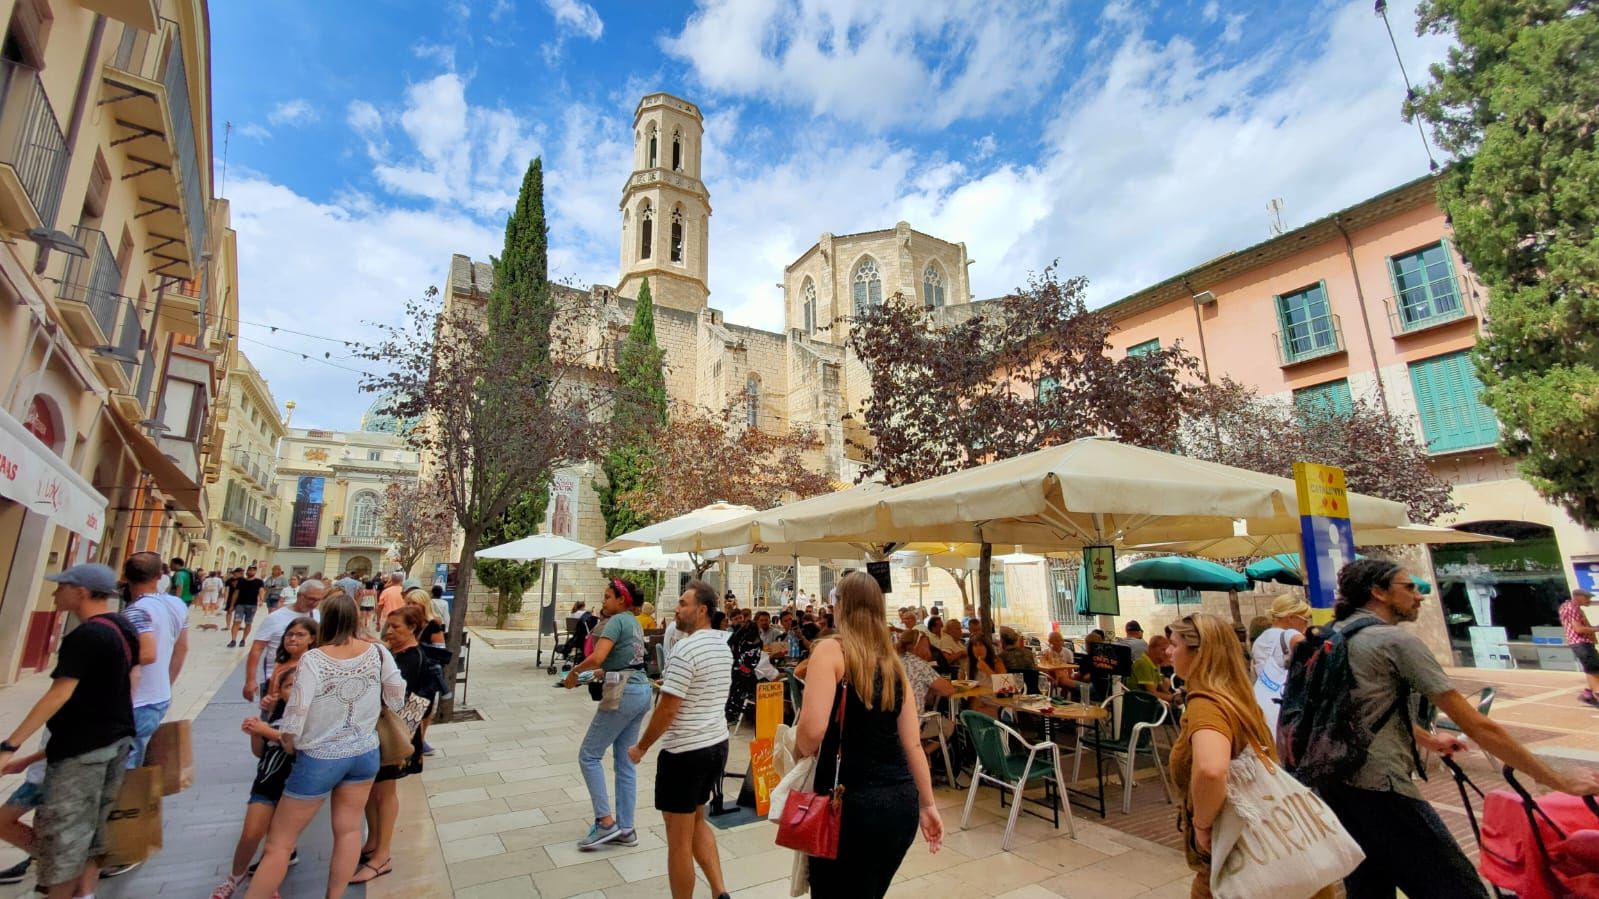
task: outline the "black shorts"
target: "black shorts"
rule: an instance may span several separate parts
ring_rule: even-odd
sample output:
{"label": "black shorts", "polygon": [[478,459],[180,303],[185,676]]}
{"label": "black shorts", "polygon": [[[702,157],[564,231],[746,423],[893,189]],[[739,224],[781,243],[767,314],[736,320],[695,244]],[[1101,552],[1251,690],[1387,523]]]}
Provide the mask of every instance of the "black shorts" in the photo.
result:
{"label": "black shorts", "polygon": [[1599,675],[1599,652],[1593,643],[1569,644],[1576,660],[1584,673],[1591,675]]}
{"label": "black shorts", "polygon": [[723,774],[728,756],[729,743],[725,740],[714,745],[678,753],[663,750],[659,756],[656,775],[654,804],[656,809],[664,813],[693,814],[708,801]]}

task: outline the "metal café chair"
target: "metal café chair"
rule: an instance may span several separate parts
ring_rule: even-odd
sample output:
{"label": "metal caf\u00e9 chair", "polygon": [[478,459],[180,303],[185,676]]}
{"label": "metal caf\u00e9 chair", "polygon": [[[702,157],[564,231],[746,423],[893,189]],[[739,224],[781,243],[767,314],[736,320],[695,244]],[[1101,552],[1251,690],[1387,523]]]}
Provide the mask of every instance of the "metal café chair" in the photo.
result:
{"label": "metal caf\u00e9 chair", "polygon": [[1172,803],[1172,791],[1154,740],[1154,731],[1163,724],[1169,713],[1167,703],[1150,693],[1139,691],[1126,691],[1108,698],[1101,705],[1108,708],[1115,704],[1119,707],[1113,709],[1114,736],[1103,738],[1079,731],[1073,769],[1073,783],[1078,777],[1084,748],[1097,748],[1111,754],[1120,763],[1120,775],[1124,785],[1123,813],[1130,813],[1135,766],[1138,755],[1145,752],[1154,761],[1167,803]]}
{"label": "metal caf\u00e9 chair", "polygon": [[[1002,852],[1008,850],[1023,802],[1031,801],[1024,796],[1027,786],[1036,781],[1043,781],[1046,796],[1041,803],[1052,808],[1054,826],[1059,827],[1060,811],[1064,809],[1070,837],[1075,838],[1075,825],[1060,765],[1060,748],[1052,742],[1028,743],[1018,732],[982,712],[966,710],[959,714],[975,746],[977,758],[961,823],[962,830],[967,828],[978,790],[985,781],[1001,788],[1002,808],[1006,799],[1005,790],[1010,790],[1010,813],[1002,841]],[[1022,748],[1015,750],[1008,750],[1007,740],[1015,740]]]}

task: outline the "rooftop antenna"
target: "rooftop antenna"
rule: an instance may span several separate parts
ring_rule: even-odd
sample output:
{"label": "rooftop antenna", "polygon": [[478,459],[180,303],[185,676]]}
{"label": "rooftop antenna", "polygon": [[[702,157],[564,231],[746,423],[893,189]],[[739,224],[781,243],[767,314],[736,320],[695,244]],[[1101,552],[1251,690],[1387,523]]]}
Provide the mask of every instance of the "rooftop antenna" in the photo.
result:
{"label": "rooftop antenna", "polygon": [[1281,235],[1287,230],[1282,218],[1283,202],[1281,198],[1274,198],[1268,202],[1267,207],[1270,219],[1269,226],[1269,233],[1273,236]]}
{"label": "rooftop antenna", "polygon": [[[1407,102],[1415,100],[1416,95],[1412,86],[1389,21],[1386,14],[1387,4],[1386,0],[1375,0],[1374,9],[1375,14],[1382,19],[1389,37],[1406,87]],[[1420,117],[1415,117],[1415,123],[1429,162],[1429,171],[1437,171],[1440,167],[1433,155]]]}
{"label": "rooftop antenna", "polygon": [[230,141],[232,126],[231,121],[225,121],[224,142],[224,150],[222,156],[222,172],[221,183],[218,193],[218,197],[225,197],[225,189],[227,172],[228,150]]}

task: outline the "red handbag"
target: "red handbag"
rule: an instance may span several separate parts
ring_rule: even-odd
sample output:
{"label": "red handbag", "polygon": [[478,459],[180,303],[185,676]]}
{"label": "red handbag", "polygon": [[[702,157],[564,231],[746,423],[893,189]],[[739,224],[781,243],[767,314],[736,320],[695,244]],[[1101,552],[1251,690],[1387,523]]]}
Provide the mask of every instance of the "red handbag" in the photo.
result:
{"label": "red handbag", "polygon": [[842,685],[837,700],[836,720],[838,727],[838,741],[835,765],[834,785],[831,791],[823,793],[796,790],[789,794],[779,822],[776,844],[816,857],[831,860],[837,859],[844,788],[838,779],[841,769],[844,711],[847,700],[847,685]]}

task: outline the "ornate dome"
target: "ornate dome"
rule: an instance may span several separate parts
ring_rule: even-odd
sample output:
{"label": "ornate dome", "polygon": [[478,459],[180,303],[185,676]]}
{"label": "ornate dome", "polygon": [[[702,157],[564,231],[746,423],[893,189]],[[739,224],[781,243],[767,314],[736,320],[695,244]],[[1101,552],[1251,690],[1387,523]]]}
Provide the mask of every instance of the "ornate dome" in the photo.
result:
{"label": "ornate dome", "polygon": [[366,432],[401,434],[413,427],[417,421],[413,418],[401,418],[393,413],[394,398],[393,394],[385,394],[377,397],[363,414],[361,419],[360,430]]}

